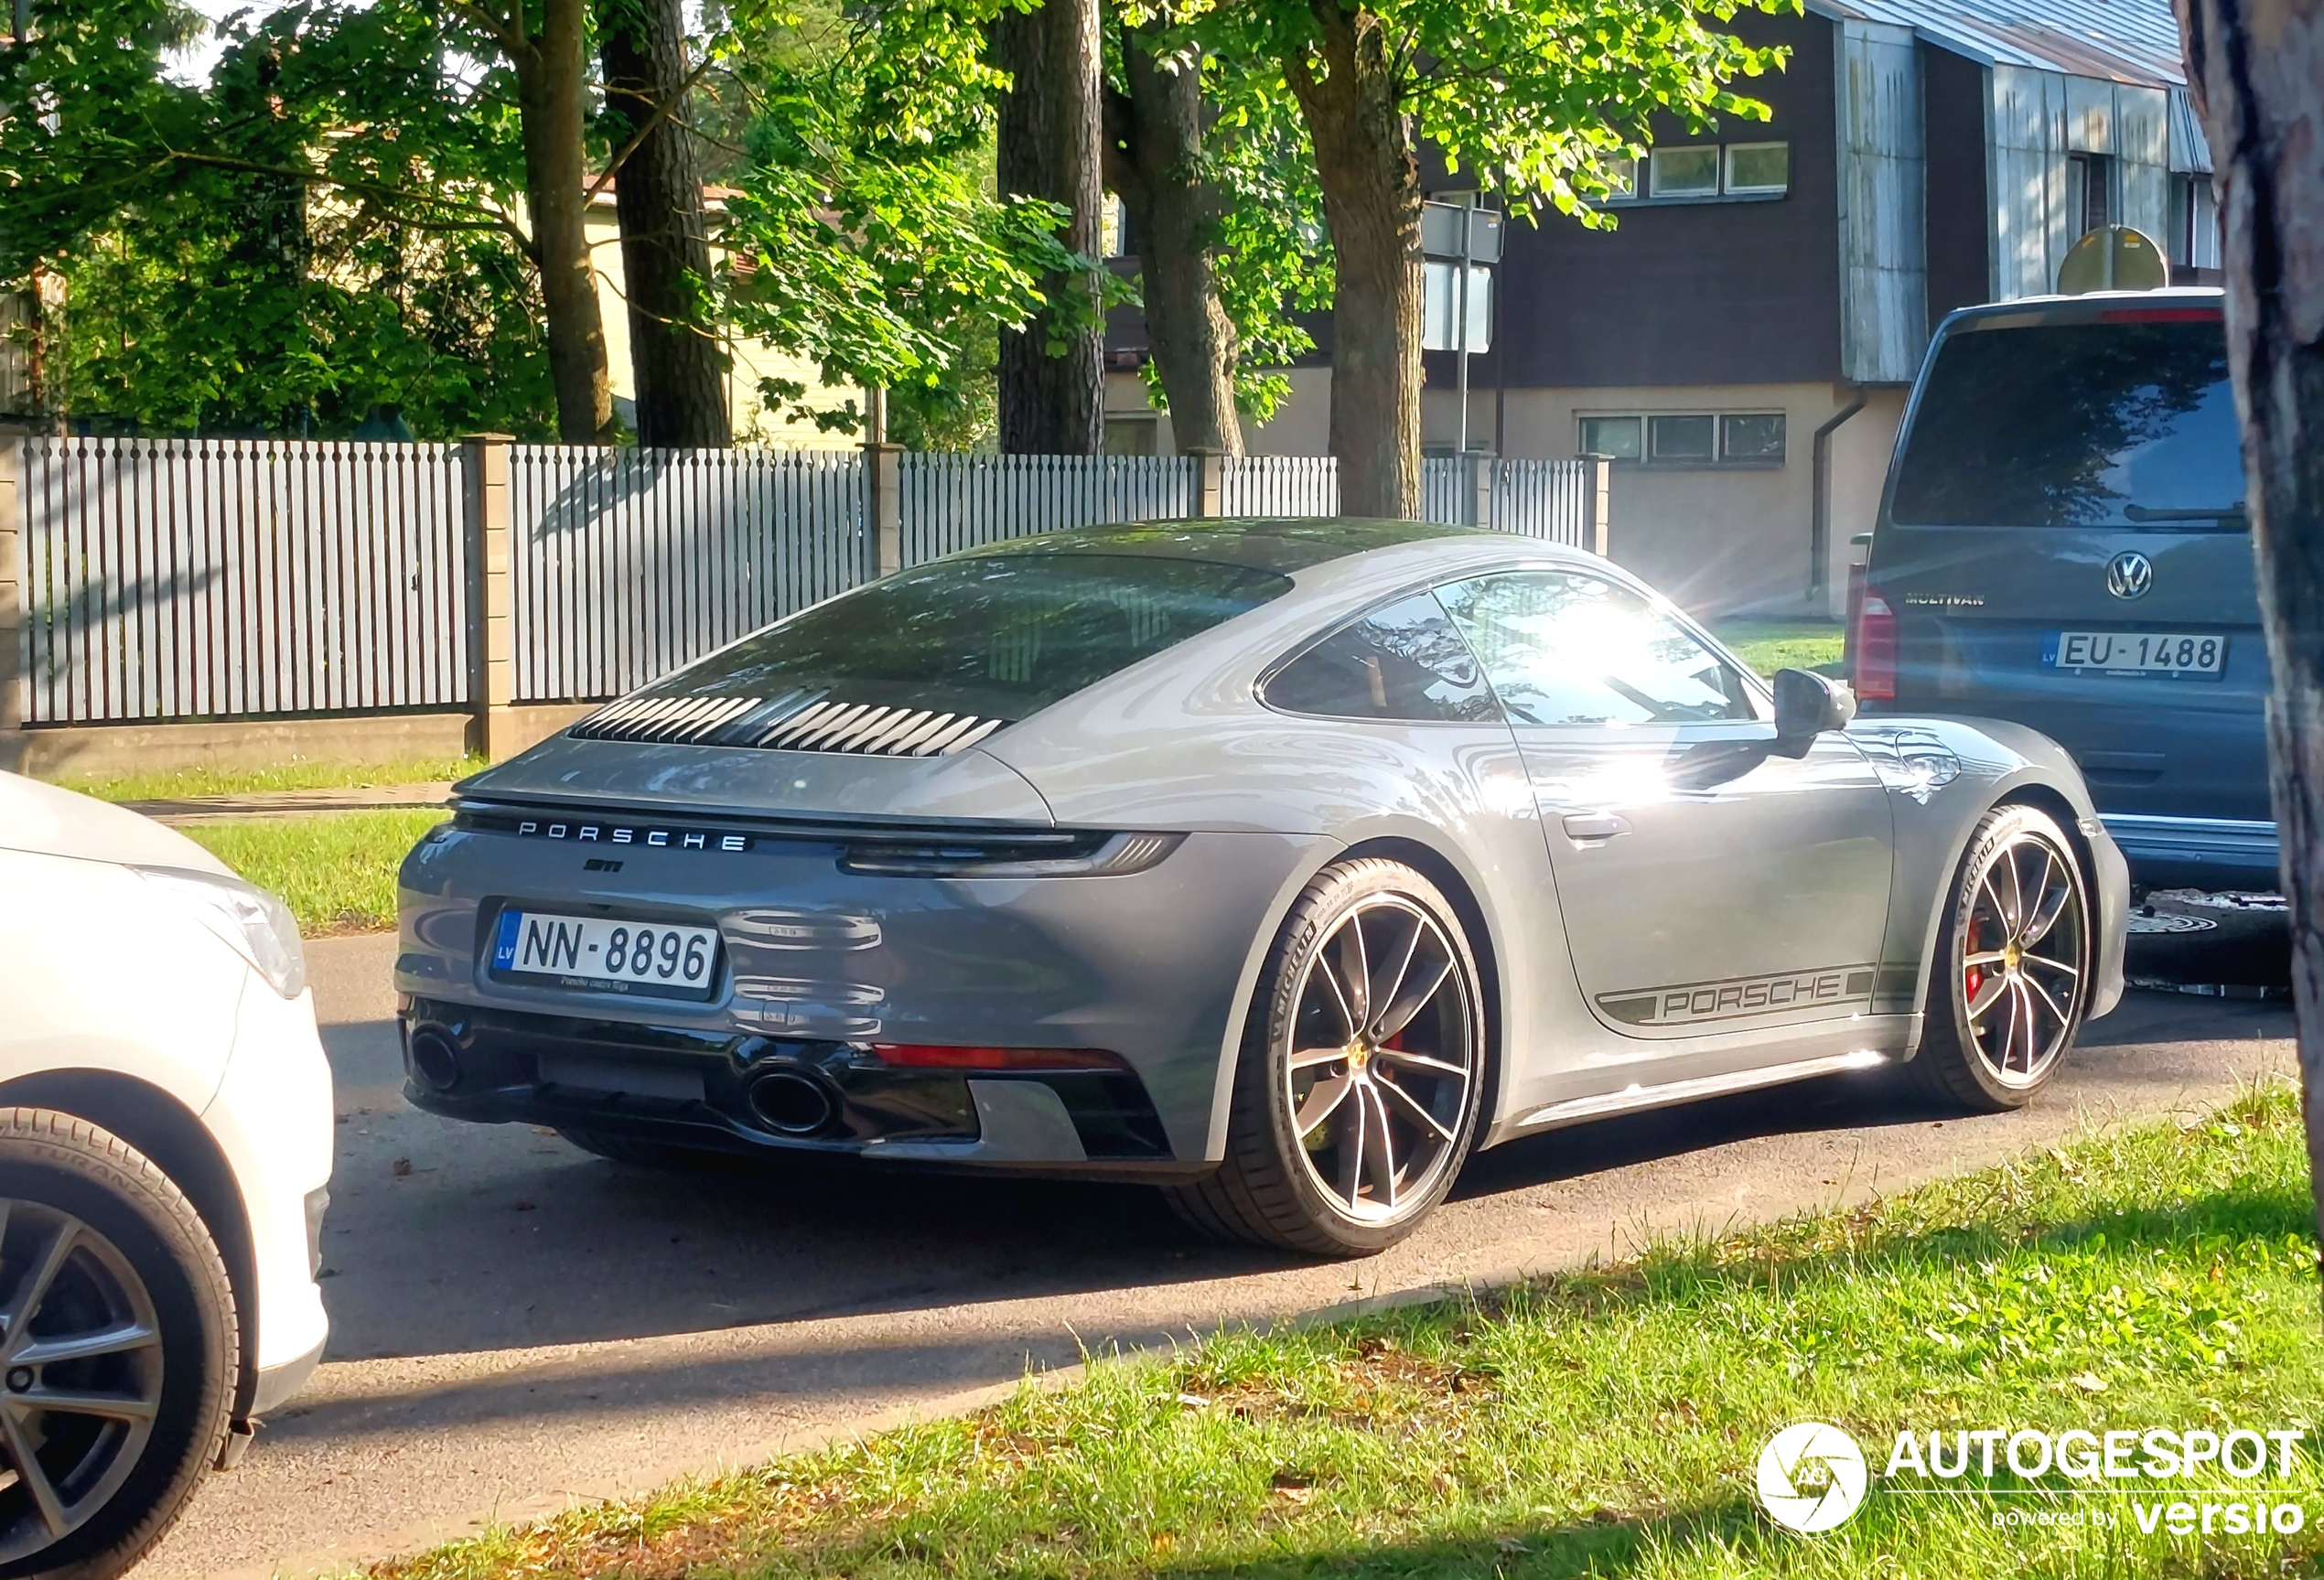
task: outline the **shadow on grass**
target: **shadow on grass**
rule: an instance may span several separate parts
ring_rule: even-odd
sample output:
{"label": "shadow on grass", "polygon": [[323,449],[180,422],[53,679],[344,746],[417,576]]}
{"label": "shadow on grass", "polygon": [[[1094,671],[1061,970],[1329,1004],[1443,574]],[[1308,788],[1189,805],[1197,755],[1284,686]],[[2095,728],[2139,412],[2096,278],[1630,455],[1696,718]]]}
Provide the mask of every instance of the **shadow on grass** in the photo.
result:
{"label": "shadow on grass", "polygon": [[1649,1559],[1680,1557],[1708,1546],[1753,1548],[1770,1537],[1780,1537],[1748,1502],[1739,1498],[1697,1510],[1638,1518],[1606,1517],[1515,1529],[1488,1536],[1377,1542],[1339,1541],[1228,1564],[1162,1565],[1151,1571],[1156,1580],[1204,1580],[1232,1575],[1241,1580],[1289,1580],[1295,1576],[1327,1575],[1356,1580],[1429,1580],[1473,1577],[1511,1580],[1587,1575],[1609,1580],[1640,1572]]}
{"label": "shadow on grass", "polygon": [[1636,1263],[1606,1273],[1555,1277],[1537,1288],[1549,1298],[1588,1302],[1602,1293],[1614,1294],[1632,1308],[1657,1302],[1698,1303],[1725,1290],[1760,1289],[1779,1281],[1788,1289],[1834,1273],[1866,1276],[1952,1264],[1972,1268],[2007,1252],[2066,1252],[2099,1250],[2120,1254],[2229,1250],[2238,1242],[2313,1236],[2313,1209],[2304,1188],[2271,1186],[2260,1188],[2222,1188],[2167,1205],[2125,1203],[2050,1220],[1999,1212],[1917,1231],[1900,1228],[1849,1252],[1834,1269],[1835,1247],[1824,1243],[1787,1248],[1780,1239],[1768,1241],[1770,1255],[1728,1255],[1716,1262],[1712,1243],[1671,1242],[1656,1248]]}

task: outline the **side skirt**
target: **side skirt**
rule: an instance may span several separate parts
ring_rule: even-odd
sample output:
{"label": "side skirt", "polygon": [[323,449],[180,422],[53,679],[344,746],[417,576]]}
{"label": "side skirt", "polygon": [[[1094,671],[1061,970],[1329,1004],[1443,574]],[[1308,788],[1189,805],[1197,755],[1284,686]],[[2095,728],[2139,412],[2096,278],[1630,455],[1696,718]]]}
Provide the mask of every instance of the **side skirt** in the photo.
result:
{"label": "side skirt", "polygon": [[1649,1086],[1637,1084],[1619,1091],[1557,1102],[1534,1110],[1516,1119],[1505,1134],[1506,1138],[1622,1112],[1675,1104],[1843,1072],[1867,1069],[1902,1061],[1895,1056],[1867,1049]]}

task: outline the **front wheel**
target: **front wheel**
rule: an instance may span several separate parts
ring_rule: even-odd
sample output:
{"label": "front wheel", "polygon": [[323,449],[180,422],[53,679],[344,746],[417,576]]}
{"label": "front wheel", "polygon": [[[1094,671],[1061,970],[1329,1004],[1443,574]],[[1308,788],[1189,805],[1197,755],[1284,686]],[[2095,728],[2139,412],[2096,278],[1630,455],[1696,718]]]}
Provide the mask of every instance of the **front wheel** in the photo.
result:
{"label": "front wheel", "polygon": [[236,1371],[237,1315],[221,1256],[205,1224],[178,1187],[129,1145],[84,1121],[40,1109],[0,1108],[0,1575],[104,1580],[125,1570],[168,1528],[221,1447]]}
{"label": "front wheel", "polygon": [[1270,953],[1237,1063],[1224,1163],[1213,1175],[1167,1193],[1181,1216],[1208,1233],[1337,1258],[1374,1254],[1405,1237],[1447,1193],[1469,1150],[1481,1105],[1486,1075],[1484,1025],[1477,964],[1459,919],[1436,887],[1415,869],[1384,859],[1339,863],[1317,876],[1292,909]]}
{"label": "front wheel", "polygon": [[1974,1112],[2000,1112],[2023,1106],[2053,1080],[2078,1032],[2088,1005],[2093,962],[2093,909],[2084,874],[2066,836],[2053,819],[2030,805],[2007,804],[1989,811],[1968,844],[1939,938],[1934,973],[1926,992],[1923,1047],[1908,1067],[1923,1088],[1942,1102]]}

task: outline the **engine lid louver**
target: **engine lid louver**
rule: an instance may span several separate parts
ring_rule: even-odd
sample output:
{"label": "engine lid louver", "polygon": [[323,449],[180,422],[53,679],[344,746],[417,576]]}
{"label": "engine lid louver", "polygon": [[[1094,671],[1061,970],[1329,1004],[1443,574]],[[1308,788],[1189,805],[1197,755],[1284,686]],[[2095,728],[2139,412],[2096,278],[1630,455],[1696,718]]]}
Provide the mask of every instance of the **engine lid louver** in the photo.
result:
{"label": "engine lid louver", "polygon": [[772,700],[757,697],[659,697],[625,699],[609,704],[567,728],[574,738],[662,744],[684,744],[907,758],[934,758],[963,750],[1004,726],[1008,720],[933,710],[836,702],[823,696],[795,693]]}

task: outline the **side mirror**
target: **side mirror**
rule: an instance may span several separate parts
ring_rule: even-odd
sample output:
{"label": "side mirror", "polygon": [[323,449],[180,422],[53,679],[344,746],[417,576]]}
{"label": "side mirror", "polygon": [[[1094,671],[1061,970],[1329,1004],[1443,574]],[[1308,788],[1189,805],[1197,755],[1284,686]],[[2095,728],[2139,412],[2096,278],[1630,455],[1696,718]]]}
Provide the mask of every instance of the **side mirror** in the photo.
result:
{"label": "side mirror", "polygon": [[1815,737],[1825,731],[1842,729],[1856,715],[1856,702],[1851,690],[1844,683],[1801,669],[1783,669],[1774,676],[1775,724],[1779,752],[1796,758],[1805,756]]}

